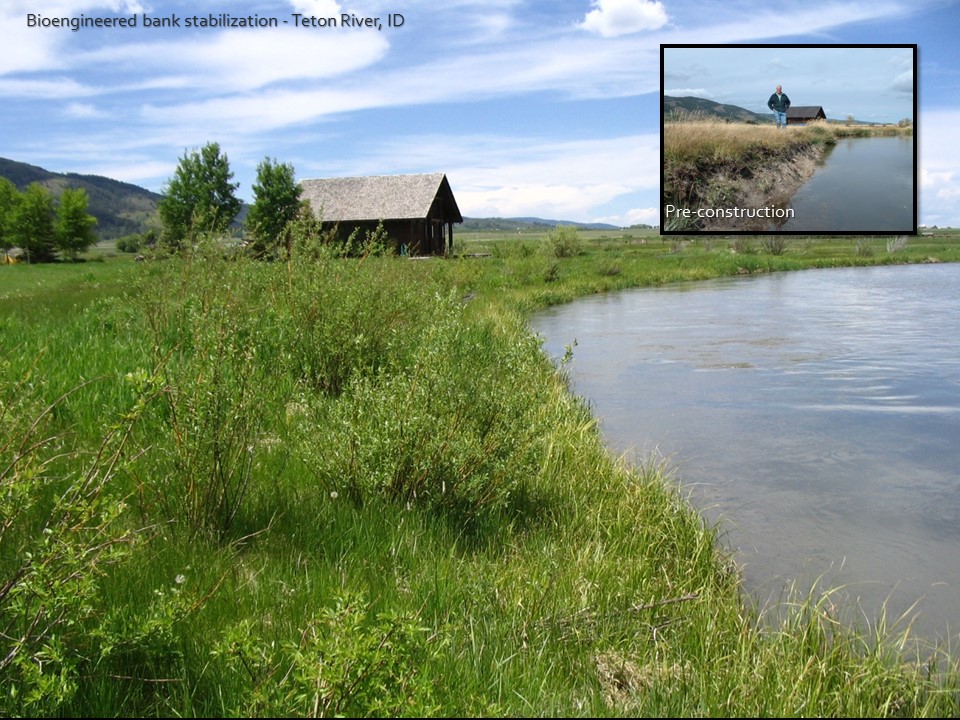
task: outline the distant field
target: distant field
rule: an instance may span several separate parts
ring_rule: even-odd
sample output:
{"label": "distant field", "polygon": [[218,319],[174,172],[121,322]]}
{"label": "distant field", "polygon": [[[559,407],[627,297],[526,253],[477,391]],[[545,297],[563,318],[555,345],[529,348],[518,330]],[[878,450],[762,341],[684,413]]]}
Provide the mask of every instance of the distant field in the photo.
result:
{"label": "distant field", "polygon": [[[12,266],[0,265],[0,318],[16,315],[22,318],[29,318],[81,309],[96,299],[121,293],[127,285],[127,274],[135,265],[129,258],[118,257],[105,262],[64,263],[31,265],[21,264]],[[90,256],[97,257],[95,250]]]}

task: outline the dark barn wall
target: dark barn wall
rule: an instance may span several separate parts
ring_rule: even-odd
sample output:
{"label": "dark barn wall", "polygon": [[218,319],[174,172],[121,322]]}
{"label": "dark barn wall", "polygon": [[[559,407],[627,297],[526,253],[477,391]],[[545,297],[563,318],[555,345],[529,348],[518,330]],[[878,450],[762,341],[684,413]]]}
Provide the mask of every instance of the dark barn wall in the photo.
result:
{"label": "dark barn wall", "polygon": [[791,117],[788,113],[787,122],[788,125],[804,124],[810,122],[820,119],[826,120],[826,117],[822,109],[819,109],[816,114],[812,114],[803,116],[797,116]]}
{"label": "dark barn wall", "polygon": [[[446,253],[448,243],[442,215],[429,221],[420,219],[383,221],[384,229],[393,242],[393,250],[399,255],[404,246],[408,255],[438,255]],[[337,240],[344,243],[356,229],[363,235],[374,232],[380,221],[351,221],[339,223],[337,227]],[[325,223],[326,228],[332,226]]]}

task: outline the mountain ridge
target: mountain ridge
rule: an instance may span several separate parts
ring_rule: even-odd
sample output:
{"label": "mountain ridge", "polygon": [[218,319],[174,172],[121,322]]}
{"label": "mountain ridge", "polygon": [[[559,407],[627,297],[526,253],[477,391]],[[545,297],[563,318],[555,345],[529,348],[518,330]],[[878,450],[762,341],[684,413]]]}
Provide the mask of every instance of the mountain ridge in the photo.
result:
{"label": "mountain ridge", "polygon": [[688,115],[693,113],[717,117],[725,120],[763,124],[770,124],[774,122],[772,114],[763,114],[754,112],[740,106],[721,103],[693,96],[676,97],[664,95],[662,99],[662,111],[665,120],[670,115],[679,116]]}

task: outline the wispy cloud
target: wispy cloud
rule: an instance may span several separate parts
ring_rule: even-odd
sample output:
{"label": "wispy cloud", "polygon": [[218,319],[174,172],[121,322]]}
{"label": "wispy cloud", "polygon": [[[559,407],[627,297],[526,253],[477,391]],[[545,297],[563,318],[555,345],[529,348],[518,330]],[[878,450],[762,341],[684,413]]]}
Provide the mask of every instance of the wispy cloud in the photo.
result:
{"label": "wispy cloud", "polygon": [[186,79],[191,90],[223,94],[254,90],[285,81],[315,80],[335,77],[367,68],[384,57],[389,45],[383,33],[365,32],[355,36],[340,34],[319,37],[295,28],[282,27],[269,31],[230,31],[187,39],[109,46],[75,56],[75,63],[92,67],[115,66],[134,68],[137,75]]}
{"label": "wispy cloud", "polygon": [[711,98],[716,96],[713,93],[704,88],[668,88],[663,91],[665,95],[678,97],[689,96],[694,96],[704,98]]}
{"label": "wispy cloud", "polygon": [[64,110],[64,114],[68,117],[80,119],[102,118],[110,116],[109,114],[99,109],[91,103],[75,103],[68,104]]}
{"label": "wispy cloud", "polygon": [[27,79],[7,79],[0,77],[0,97],[19,98],[32,98],[55,99],[87,97],[98,94],[98,90],[69,78]]}
{"label": "wispy cloud", "polygon": [[891,89],[895,92],[913,95],[914,75],[912,70],[906,70],[895,77],[891,84]]}

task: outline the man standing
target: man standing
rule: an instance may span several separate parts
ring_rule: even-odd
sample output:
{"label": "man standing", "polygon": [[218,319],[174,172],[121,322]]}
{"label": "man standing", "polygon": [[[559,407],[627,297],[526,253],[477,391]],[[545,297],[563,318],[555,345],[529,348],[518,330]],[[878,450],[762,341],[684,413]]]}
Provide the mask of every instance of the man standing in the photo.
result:
{"label": "man standing", "polygon": [[784,93],[782,93],[782,87],[777,85],[775,93],[771,95],[768,101],[768,107],[774,112],[776,123],[778,129],[785,127],[787,124],[786,113],[791,104],[789,97]]}

